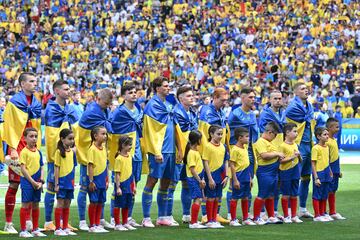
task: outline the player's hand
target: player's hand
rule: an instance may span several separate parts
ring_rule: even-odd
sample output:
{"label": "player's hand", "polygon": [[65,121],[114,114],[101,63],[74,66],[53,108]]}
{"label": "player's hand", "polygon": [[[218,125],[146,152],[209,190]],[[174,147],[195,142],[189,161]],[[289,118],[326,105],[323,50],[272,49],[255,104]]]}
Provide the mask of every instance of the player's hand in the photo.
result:
{"label": "player's hand", "polygon": [[206,185],[206,183],[202,178],[199,183],[201,189],[204,189]]}
{"label": "player's hand", "polygon": [[229,177],[225,177],[221,183],[224,189],[226,187]]}
{"label": "player's hand", "polygon": [[321,183],[320,179],[316,179],[315,181],[315,185],[318,187],[320,187]]}
{"label": "player's hand", "polygon": [[212,190],[214,190],[216,186],[216,185],[213,179],[211,177],[209,180],[209,188]]}
{"label": "player's hand", "polygon": [[240,182],[236,179],[233,180],[233,185],[234,189],[238,189],[239,191],[240,187]]}
{"label": "player's hand", "polygon": [[294,156],[297,157],[301,156],[300,155],[300,152],[295,150],[294,152]]}
{"label": "player's hand", "polygon": [[56,185],[54,189],[54,190],[57,194],[59,191],[59,185]]}
{"label": "player's hand", "polygon": [[254,187],[253,186],[253,181],[251,179],[250,184],[250,188]]}
{"label": "player's hand", "polygon": [[11,148],[11,151],[10,156],[12,160],[17,160],[19,158],[18,151],[17,153],[16,149]]}
{"label": "player's hand", "polygon": [[116,195],[119,196],[123,195],[122,194],[121,188],[119,186],[116,191]]}
{"label": "player's hand", "polygon": [[277,155],[279,158],[281,160],[285,158],[285,156],[282,152],[278,152]]}
{"label": "player's hand", "polygon": [[155,155],[155,161],[158,163],[162,163],[163,161],[163,156],[161,155]]}
{"label": "player's hand", "polygon": [[88,187],[90,192],[94,192],[96,189],[96,184],[94,182],[90,182],[89,187]]}
{"label": "player's hand", "polygon": [[333,178],[333,173],[334,172],[330,171],[330,177]]}
{"label": "player's hand", "polygon": [[137,191],[137,189],[135,187],[133,190],[133,195],[136,195]]}
{"label": "player's hand", "polygon": [[183,155],[181,150],[179,150],[177,154],[176,161],[177,164],[182,164],[183,162]]}
{"label": "player's hand", "polygon": [[106,183],[106,190],[108,190],[109,184],[108,180]]}
{"label": "player's hand", "polygon": [[339,173],[339,178],[342,178],[343,176],[342,172]]}
{"label": "player's hand", "polygon": [[32,184],[32,185],[35,190],[39,190],[42,186],[42,183],[34,181]]}

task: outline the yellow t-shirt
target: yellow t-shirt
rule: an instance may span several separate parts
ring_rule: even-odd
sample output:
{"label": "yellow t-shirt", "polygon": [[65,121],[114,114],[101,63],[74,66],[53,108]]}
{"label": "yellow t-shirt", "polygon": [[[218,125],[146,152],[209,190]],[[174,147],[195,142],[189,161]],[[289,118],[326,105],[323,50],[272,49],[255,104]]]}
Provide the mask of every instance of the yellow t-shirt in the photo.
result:
{"label": "yellow t-shirt", "polygon": [[[285,158],[293,156],[295,151],[298,151],[298,147],[296,143],[291,144],[291,145],[284,142],[280,145],[280,152],[282,152],[285,156]],[[288,170],[292,168],[298,164],[299,160],[299,158],[295,158],[294,160],[285,163],[281,163],[279,169],[283,171],[286,170]]]}
{"label": "yellow t-shirt", "polygon": [[328,142],[325,144],[328,146],[330,154],[330,163],[334,162],[339,159],[339,153],[338,146],[337,142],[335,138],[329,138]]}
{"label": "yellow t-shirt", "polygon": [[60,151],[57,149],[55,153],[54,160],[55,158],[54,162],[55,166],[56,166],[60,167],[59,176],[59,177],[63,177],[68,175],[73,170],[74,166],[74,153],[73,151],[65,152],[65,158],[64,158],[60,155]]}
{"label": "yellow t-shirt", "polygon": [[223,144],[219,144],[218,146],[215,145],[210,142],[208,142],[203,149],[203,159],[204,161],[208,161],[209,167],[211,172],[218,170],[223,165],[226,152],[226,150]]}
{"label": "yellow t-shirt", "polygon": [[277,152],[277,148],[272,143],[261,137],[254,145],[255,155],[259,166],[263,166],[272,164],[278,161],[278,157],[268,160],[264,160],[261,156],[262,153]]}
{"label": "yellow t-shirt", "polygon": [[130,178],[132,174],[132,158],[130,154],[127,157],[120,155],[116,157],[113,171],[116,173],[120,173],[120,182],[124,182]]}
{"label": "yellow t-shirt", "polygon": [[35,151],[28,149],[30,148],[25,147],[20,153],[19,159],[20,163],[21,164],[25,165],[26,169],[27,170],[29,175],[32,176],[36,174],[40,169],[43,164],[40,152],[36,149]]}
{"label": "yellow t-shirt", "polygon": [[231,150],[230,153],[230,157],[229,161],[234,162],[235,166],[235,171],[237,172],[242,171],[247,168],[250,164],[248,153],[248,147],[240,148],[238,146],[234,145]]}
{"label": "yellow t-shirt", "polygon": [[188,153],[187,158],[186,171],[187,177],[193,177],[193,176],[190,170],[191,167],[194,167],[195,172],[198,174],[199,174],[204,170],[203,165],[200,153],[197,151],[190,149]]}
{"label": "yellow t-shirt", "polygon": [[88,162],[89,163],[93,164],[94,170],[94,176],[98,176],[103,173],[106,169],[107,165],[107,154],[106,150],[104,146],[100,149],[93,144],[89,149],[87,154]]}
{"label": "yellow t-shirt", "polygon": [[329,165],[329,148],[326,144],[326,146],[322,146],[317,144],[312,148],[311,155],[311,160],[316,162],[316,171],[318,172],[322,171],[328,167]]}

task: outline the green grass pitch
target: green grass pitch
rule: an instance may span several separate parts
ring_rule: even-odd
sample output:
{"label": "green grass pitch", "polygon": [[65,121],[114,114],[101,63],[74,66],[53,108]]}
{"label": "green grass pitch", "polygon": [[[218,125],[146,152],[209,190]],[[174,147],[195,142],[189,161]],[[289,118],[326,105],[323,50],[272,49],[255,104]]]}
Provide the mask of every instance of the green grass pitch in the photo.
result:
{"label": "green grass pitch", "polygon": [[[344,221],[336,221],[328,223],[324,223],[314,222],[310,219],[306,219],[303,224],[252,226],[244,226],[237,228],[227,226],[223,229],[190,230],[187,225],[182,224],[178,227],[173,228],[167,227],[157,227],[154,229],[145,229],[139,228],[138,230],[129,232],[117,232],[111,231],[110,233],[97,235],[84,232],[78,232],[79,236],[67,237],[74,239],[91,239],[100,238],[104,240],[117,238],[126,239],[174,239],[178,240],[183,239],[202,239],[206,240],[213,239],[284,239],[320,239],[324,240],[333,239],[360,239],[360,165],[342,165],[343,177],[340,182],[340,188],[337,194],[337,210],[348,219]],[[139,223],[142,219],[141,200],[141,194],[146,177],[144,176],[138,187],[139,194],[136,197],[136,202],[134,210],[134,217]],[[182,209],[180,201],[180,193],[181,187],[178,186],[175,193],[174,214],[175,219],[180,220],[182,215]],[[78,223],[78,217],[76,205],[76,199],[72,204],[70,221],[76,227]],[[14,214],[14,222],[18,230],[19,227],[19,204],[17,204]],[[157,215],[156,194],[154,194],[154,198],[152,210],[153,221]],[[0,211],[0,227],[4,227],[4,213],[2,204]],[[0,239],[17,239],[18,235],[0,235]],[[5,189],[0,189],[0,201],[4,202]],[[44,221],[44,210],[42,204],[40,222],[41,227]],[[225,201],[223,201],[222,210],[222,215],[226,216],[226,208]],[[106,207],[106,218],[110,219],[109,204]],[[48,232],[48,239],[62,238],[64,237],[55,237],[52,233]],[[309,195],[308,207],[312,212],[311,195]],[[0,179],[1,183],[5,183],[7,178],[1,177]],[[257,191],[256,186],[252,193],[255,195]],[[238,206],[238,212],[242,211]],[[109,189],[109,194],[113,189]],[[19,200],[20,194],[17,195]]]}

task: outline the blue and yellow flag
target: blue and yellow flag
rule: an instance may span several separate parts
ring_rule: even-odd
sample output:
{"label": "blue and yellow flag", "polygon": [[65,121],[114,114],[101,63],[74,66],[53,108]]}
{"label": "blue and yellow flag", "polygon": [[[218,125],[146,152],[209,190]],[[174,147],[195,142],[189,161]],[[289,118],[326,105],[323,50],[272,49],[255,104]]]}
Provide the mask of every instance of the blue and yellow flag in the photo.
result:
{"label": "blue and yellow flag", "polygon": [[135,104],[135,108],[132,110],[129,109],[123,104],[117,108],[113,111],[111,118],[112,131],[111,136],[109,139],[108,148],[109,146],[109,156],[110,170],[114,169],[113,168],[115,159],[115,155],[118,150],[118,141],[119,137],[123,135],[127,135],[133,138],[133,142],[132,147],[130,154],[132,155],[133,161],[142,161],[142,155],[140,143],[140,139],[142,138],[142,132],[143,112],[141,108],[138,104]]}
{"label": "blue and yellow flag", "polygon": [[306,104],[306,108],[304,105],[302,101],[299,97],[296,96],[293,101],[291,101],[289,105],[286,109],[285,111],[286,119],[287,122],[292,122],[296,124],[298,128],[298,136],[296,140],[294,141],[298,144],[300,144],[303,139],[305,128],[308,127],[310,128],[310,132],[308,136],[305,136],[308,138],[309,142],[312,142],[312,136],[314,132],[315,125],[316,123],[314,119],[314,112],[311,104],[307,101]]}
{"label": "blue and yellow flag", "polygon": [[3,131],[3,124],[1,121],[0,126],[0,162],[3,162],[5,157],[3,146],[2,140],[3,141],[2,137]]}
{"label": "blue and yellow flag", "polygon": [[196,113],[191,107],[188,112],[185,109],[182,104],[178,103],[174,108],[174,113],[176,125],[176,135],[177,133],[179,143],[178,143],[181,148],[183,154],[185,152],[185,148],[187,144],[190,131],[199,129],[198,128],[198,118]]}
{"label": "blue and yellow flag", "polygon": [[29,106],[25,93],[21,91],[13,96],[8,103],[6,107],[3,115],[4,123],[3,127],[4,131],[2,136],[4,141],[12,148],[16,149],[23,135],[23,132],[28,122],[30,122],[33,127],[38,130],[38,140],[37,147],[40,148],[41,144],[41,103],[36,99],[34,95],[31,96],[32,100]]}
{"label": "blue and yellow flag", "polygon": [[221,110],[218,111],[213,104],[208,104],[210,105],[204,105],[201,109],[199,117],[199,130],[202,134],[202,141],[199,152],[202,153],[202,150],[205,145],[208,141],[209,137],[208,131],[211,125],[218,125],[222,127],[224,131],[222,141],[220,141],[224,144],[226,144],[228,140],[229,136],[228,125],[227,125],[225,113]]}
{"label": "blue and yellow flag", "polygon": [[282,130],[286,122],[285,112],[284,110],[280,108],[279,113],[274,112],[270,106],[270,104],[266,104],[263,109],[259,117],[259,127],[260,133],[264,133],[266,125],[270,122],[274,122],[280,127],[281,133],[277,134],[276,138],[272,141],[272,144],[278,148],[283,141],[284,134],[283,136]]}
{"label": "blue and yellow flag", "polygon": [[[164,102],[155,94],[152,99],[148,102],[144,110],[143,140],[144,140],[144,153],[150,153],[154,155],[161,155],[163,150],[169,153],[175,151],[175,126],[173,114],[171,107],[172,105],[168,102]],[[165,139],[170,141],[164,141]]]}
{"label": "blue and yellow flag", "polygon": [[77,126],[76,126],[79,119],[74,108],[70,105],[67,104],[63,107],[54,101],[50,100],[47,105],[45,111],[45,138],[47,158],[47,162],[54,162],[54,155],[57,147],[57,143],[59,139],[59,134],[62,129],[67,128],[71,128],[74,132],[75,137],[76,135],[76,131]]}
{"label": "blue and yellow flag", "polygon": [[103,110],[100,105],[95,102],[88,104],[79,122],[78,130],[76,131],[77,135],[75,139],[76,145],[76,149],[77,159],[80,164],[87,165],[87,153],[90,147],[91,143],[91,131],[94,127],[99,126],[104,126],[110,134],[112,132],[111,123],[110,121],[108,109]]}

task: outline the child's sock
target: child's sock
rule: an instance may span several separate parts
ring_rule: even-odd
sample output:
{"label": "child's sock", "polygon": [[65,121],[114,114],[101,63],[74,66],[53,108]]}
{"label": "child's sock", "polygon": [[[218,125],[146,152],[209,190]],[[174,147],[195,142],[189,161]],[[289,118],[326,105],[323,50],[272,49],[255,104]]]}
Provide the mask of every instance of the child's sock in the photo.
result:
{"label": "child's sock", "polygon": [[88,209],[89,220],[90,222],[90,227],[93,227],[95,225],[96,219],[96,214],[97,204],[95,203],[90,203]]}
{"label": "child's sock", "polygon": [[152,193],[153,189],[152,189],[145,187],[142,194],[142,206],[143,214],[144,218],[148,218],[150,217],[150,213],[152,202],[152,197],[153,199]]}
{"label": "child's sock", "polygon": [[263,199],[257,198],[256,198],[254,202],[254,220],[256,220],[260,217],[260,213],[265,201]]}
{"label": "child's sock", "polygon": [[190,215],[191,202],[192,202],[190,190],[188,186],[183,186],[181,192],[181,204],[182,202],[183,215]]}
{"label": "child's sock", "polygon": [[158,213],[158,217],[163,217],[167,216],[167,203],[168,203],[167,199],[168,195],[168,191],[167,190],[163,190],[159,189],[157,195]]}
{"label": "child's sock", "polygon": [[292,217],[296,217],[297,215],[297,199],[298,201],[297,197],[291,197],[290,199],[291,211],[291,215]]}
{"label": "child's sock", "polygon": [[272,198],[267,199],[265,201],[265,205],[268,215],[268,217],[274,217],[274,199]]}
{"label": "child's sock", "polygon": [[55,193],[49,189],[48,188],[45,194],[44,200],[45,212],[45,221],[47,222],[51,222],[52,220],[52,216],[54,204],[55,198]]}
{"label": "child's sock", "polygon": [[33,230],[37,230],[39,227],[39,220],[40,210],[38,206],[37,208],[33,208],[32,211],[32,216]]}
{"label": "child's sock", "polygon": [[87,191],[82,189],[80,189],[78,193],[77,201],[78,209],[79,220],[81,221],[85,220],[86,204]]}
{"label": "child's sock", "polygon": [[213,220],[213,211],[214,203],[213,199],[212,201],[207,200],[206,203],[206,210],[207,218],[208,222],[212,222]]}
{"label": "child's sock", "polygon": [[98,203],[96,204],[95,221],[95,225],[99,226],[100,224],[101,214],[102,216],[103,203]]}
{"label": "child's sock", "polygon": [[320,215],[320,201],[315,199],[313,199],[313,203],[314,213],[315,217],[319,217]]}
{"label": "child's sock", "polygon": [[197,223],[199,211],[200,211],[200,205],[194,202],[192,205],[191,210],[191,224],[193,224]]}
{"label": "child's sock", "polygon": [[236,220],[236,215],[237,201],[235,200],[231,200],[230,203],[230,208],[231,220],[233,220],[231,221]]}
{"label": "child's sock", "polygon": [[321,201],[320,199],[320,215],[323,216],[325,215],[326,209],[326,204],[327,200],[326,199],[322,199]]}
{"label": "child's sock", "polygon": [[120,225],[120,208],[114,207],[114,211],[113,209],[114,213],[113,212],[114,217],[115,225]]}
{"label": "child's sock", "polygon": [[8,222],[8,223],[12,222],[13,211],[14,211],[16,201],[16,197],[17,189],[15,189],[8,187],[5,198],[5,208],[6,222]]}
{"label": "child's sock", "polygon": [[21,209],[20,207],[20,223],[21,231],[25,231],[26,229],[26,222],[27,218],[26,220],[27,216],[26,217],[27,213],[27,209],[22,207]]}
{"label": "child's sock", "polygon": [[284,216],[285,218],[288,217],[288,198],[286,197],[282,197],[281,200],[282,207]]}
{"label": "child's sock", "polygon": [[63,229],[67,229],[68,227],[69,217],[70,209],[68,208],[63,208],[62,211],[63,228]]}
{"label": "child's sock", "polygon": [[214,200],[213,212],[212,219],[213,217],[212,221],[216,222],[217,214],[219,213],[219,209],[220,203],[219,205],[219,200]]}
{"label": "child's sock", "polygon": [[247,220],[249,218],[248,215],[249,203],[248,199],[242,199],[241,202],[242,212],[243,220]]}
{"label": "child's sock", "polygon": [[335,203],[336,199],[335,194],[336,193],[333,192],[329,193],[328,197],[329,207],[329,214],[331,215],[336,214],[336,209],[335,205],[336,207]]}
{"label": "child's sock", "polygon": [[128,208],[123,208],[121,209],[122,217],[122,221],[123,225],[127,224],[128,220]]}
{"label": "child's sock", "polygon": [[[62,208],[55,208],[55,222],[56,230],[61,229],[61,221],[63,212]],[[90,210],[90,207],[89,208]],[[90,219],[90,216],[89,217]]]}

